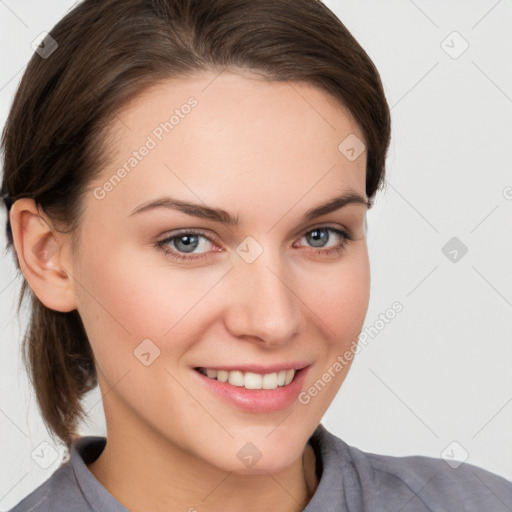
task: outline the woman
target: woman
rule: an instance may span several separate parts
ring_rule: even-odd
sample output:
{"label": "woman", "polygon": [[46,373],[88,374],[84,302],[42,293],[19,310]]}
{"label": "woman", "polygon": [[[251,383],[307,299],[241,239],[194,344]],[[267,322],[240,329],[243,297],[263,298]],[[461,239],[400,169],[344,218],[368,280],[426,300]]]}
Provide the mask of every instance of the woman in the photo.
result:
{"label": "woman", "polygon": [[[200,0],[87,0],[60,20],[31,60],[16,95],[2,139],[5,163],[2,190],[10,214],[7,234],[32,301],[32,317],[25,344],[39,407],[49,428],[70,449],[70,460],[12,510],[18,512],[32,510],[208,510],[283,511],[358,510],[506,510],[512,500],[512,483],[470,464],[452,470],[444,461],[423,457],[392,457],[361,452],[330,433],[319,423],[347,375],[353,341],[361,330],[368,305],[370,279],[365,216],[382,182],[390,133],[390,116],[379,75],[368,56],[337,18],[322,3],[309,0]],[[78,437],[77,421],[85,416],[80,399],[98,384],[102,393],[108,437]]]}

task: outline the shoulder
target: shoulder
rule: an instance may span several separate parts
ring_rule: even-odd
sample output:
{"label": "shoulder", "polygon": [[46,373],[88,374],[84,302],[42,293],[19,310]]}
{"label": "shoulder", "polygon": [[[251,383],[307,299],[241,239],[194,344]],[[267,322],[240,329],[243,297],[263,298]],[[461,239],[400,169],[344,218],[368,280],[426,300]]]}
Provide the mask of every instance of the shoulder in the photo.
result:
{"label": "shoulder", "polygon": [[498,475],[471,464],[465,463],[451,466],[443,459],[424,456],[395,456],[367,453],[354,447],[348,447],[354,461],[359,467],[367,470],[372,480],[371,484],[375,490],[375,502],[388,500],[395,501],[398,496],[402,496],[396,506],[403,506],[405,510],[421,510],[479,512],[485,510],[496,512],[510,512],[512,508],[512,482]]}
{"label": "shoulder", "polygon": [[88,512],[106,510],[120,512],[128,512],[95,478],[86,465],[95,460],[106,446],[106,438],[101,436],[84,436],[76,439],[65,459],[60,466],[50,477],[15,506],[10,512]]}
{"label": "shoulder", "polygon": [[8,512],[41,512],[52,511],[52,512],[76,510],[69,505],[76,505],[80,503],[81,494],[68,462],[60,467],[44,482],[35,489]]}
{"label": "shoulder", "polygon": [[321,457],[324,468],[320,483],[325,479],[322,492],[345,502],[350,510],[381,511],[394,510],[404,512],[480,512],[484,511],[501,512],[512,512],[512,482],[500,476],[476,466],[466,463],[451,466],[441,458],[422,456],[393,456],[370,453],[349,445],[341,439],[329,432],[321,425],[315,433],[313,440]]}

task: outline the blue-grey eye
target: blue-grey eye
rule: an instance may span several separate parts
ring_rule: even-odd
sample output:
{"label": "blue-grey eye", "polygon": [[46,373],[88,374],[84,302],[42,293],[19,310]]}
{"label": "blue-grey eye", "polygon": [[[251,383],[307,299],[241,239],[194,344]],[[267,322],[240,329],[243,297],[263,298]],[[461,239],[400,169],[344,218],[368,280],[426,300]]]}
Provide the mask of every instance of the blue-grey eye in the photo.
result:
{"label": "blue-grey eye", "polygon": [[309,243],[314,242],[311,244],[315,247],[323,247],[329,238],[329,232],[333,230],[326,228],[318,228],[309,232],[305,235]]}
{"label": "blue-grey eye", "polygon": [[177,249],[182,252],[191,252],[195,250],[198,246],[199,242],[199,236],[197,235],[184,234],[173,237],[173,243],[176,248]]}

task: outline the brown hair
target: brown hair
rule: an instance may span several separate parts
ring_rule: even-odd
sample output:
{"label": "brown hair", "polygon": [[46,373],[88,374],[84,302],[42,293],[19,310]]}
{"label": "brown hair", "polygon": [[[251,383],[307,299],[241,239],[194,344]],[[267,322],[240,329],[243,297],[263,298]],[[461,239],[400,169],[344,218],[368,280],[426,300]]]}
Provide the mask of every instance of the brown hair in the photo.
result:
{"label": "brown hair", "polygon": [[[10,196],[6,203],[8,213],[12,202],[23,197],[32,198],[53,221],[71,232],[72,249],[77,250],[79,223],[88,186],[97,177],[107,161],[109,146],[107,137],[109,124],[122,107],[147,87],[167,78],[189,76],[199,71],[242,70],[254,71],[270,80],[308,82],[332,96],[356,121],[364,134],[367,153],[366,192],[370,200],[383,182],[386,155],[390,139],[390,115],[379,74],[369,57],[339,19],[319,0],[85,0],[63,17],[49,33],[59,46],[47,59],[34,52],[20,83],[2,135],[3,170],[2,194]],[[77,310],[63,313],[45,307],[23,279],[17,313],[27,290],[31,293],[31,319],[23,340],[23,355],[45,424],[69,447],[75,437],[78,419],[86,416],[81,403],[83,396],[98,384],[92,351]],[[7,221],[8,247],[12,248],[12,233]]]}

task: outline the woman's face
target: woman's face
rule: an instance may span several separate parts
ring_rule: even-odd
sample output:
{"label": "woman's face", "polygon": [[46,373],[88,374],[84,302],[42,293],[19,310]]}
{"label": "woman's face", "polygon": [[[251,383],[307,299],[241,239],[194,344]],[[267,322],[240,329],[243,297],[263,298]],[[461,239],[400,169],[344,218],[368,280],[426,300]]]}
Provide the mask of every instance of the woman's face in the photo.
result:
{"label": "woman's face", "polygon": [[[111,163],[88,191],[80,235],[81,247],[72,264],[77,307],[92,345],[103,398],[109,436],[121,436],[141,444],[157,442],[161,449],[172,446],[226,471],[258,473],[283,469],[298,458],[345,378],[352,359],[345,354],[354,348],[368,307],[370,278],[365,226],[366,201],[365,186],[366,151],[361,152],[362,132],[326,94],[308,84],[263,81],[255,75],[225,73],[164,82],[146,91],[119,113],[112,128],[114,154]],[[285,369],[303,368],[290,384],[269,390],[246,389],[257,377],[239,386],[202,376],[195,368],[240,368],[258,366],[252,373],[271,373],[276,365]],[[308,218],[308,213],[348,193],[352,199],[344,205]],[[261,457],[253,467],[244,461],[247,454]],[[197,206],[173,207],[170,200],[191,203]],[[141,208],[160,198],[160,207]],[[232,383],[241,374],[227,374]],[[273,376],[263,380],[273,386]]]}

